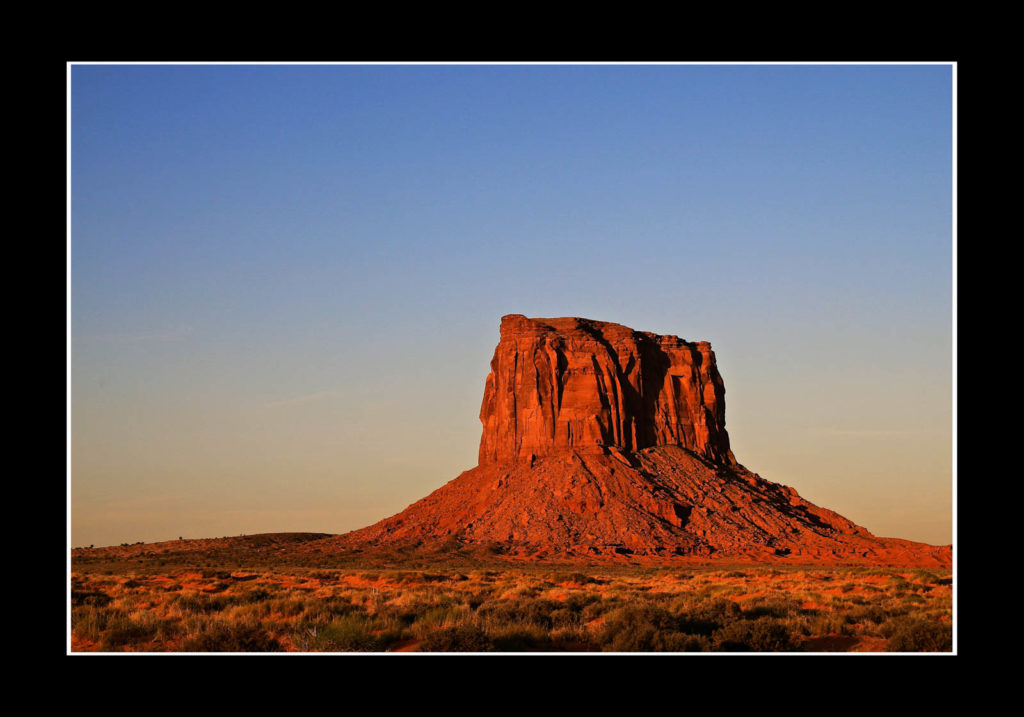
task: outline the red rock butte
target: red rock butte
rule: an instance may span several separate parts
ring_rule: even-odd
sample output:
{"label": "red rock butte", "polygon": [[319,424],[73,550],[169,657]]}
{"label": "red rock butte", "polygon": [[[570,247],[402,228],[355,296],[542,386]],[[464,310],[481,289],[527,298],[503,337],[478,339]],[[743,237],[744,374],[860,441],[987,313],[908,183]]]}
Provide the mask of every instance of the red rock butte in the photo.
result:
{"label": "red rock butte", "polygon": [[717,559],[752,562],[950,566],[952,548],[876,536],[838,514],[802,499],[794,489],[763,479],[735,461],[725,426],[725,389],[710,344],[634,330],[618,324],[573,317],[548,319],[511,314],[503,317],[480,412],[483,428],[477,465],[398,514],[366,528],[325,540],[335,549],[475,547],[513,559],[664,562]]}

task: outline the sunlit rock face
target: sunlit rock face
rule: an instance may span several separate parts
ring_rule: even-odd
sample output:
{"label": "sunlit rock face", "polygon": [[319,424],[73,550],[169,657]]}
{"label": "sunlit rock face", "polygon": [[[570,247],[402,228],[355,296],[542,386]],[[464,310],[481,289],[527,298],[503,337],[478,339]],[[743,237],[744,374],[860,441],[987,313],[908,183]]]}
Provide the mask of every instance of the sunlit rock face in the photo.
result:
{"label": "sunlit rock face", "polygon": [[502,317],[499,342],[492,359],[480,415],[483,426],[479,455],[479,464],[522,461],[566,450],[597,452],[612,448],[630,452],[661,445],[679,445],[714,463],[735,464],[725,426],[725,390],[710,344],[639,331],[617,324],[573,317],[546,319],[513,314]]}

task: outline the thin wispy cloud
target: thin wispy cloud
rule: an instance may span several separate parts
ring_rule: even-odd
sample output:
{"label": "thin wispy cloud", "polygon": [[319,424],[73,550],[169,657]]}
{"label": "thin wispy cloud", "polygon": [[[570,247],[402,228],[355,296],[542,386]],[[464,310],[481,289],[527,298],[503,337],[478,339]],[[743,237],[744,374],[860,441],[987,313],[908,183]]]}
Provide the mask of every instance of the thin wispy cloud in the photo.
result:
{"label": "thin wispy cloud", "polygon": [[265,403],[264,406],[268,408],[286,406],[306,403],[315,401],[337,395],[342,393],[343,389],[337,387],[313,393],[296,396]]}
{"label": "thin wispy cloud", "polygon": [[822,435],[826,435],[848,437],[903,437],[929,435],[935,432],[933,431],[897,429],[852,429],[829,427],[812,428],[812,432]]}
{"label": "thin wispy cloud", "polygon": [[166,343],[183,341],[195,332],[193,326],[182,323],[161,330],[133,332],[77,337],[81,340],[114,344]]}

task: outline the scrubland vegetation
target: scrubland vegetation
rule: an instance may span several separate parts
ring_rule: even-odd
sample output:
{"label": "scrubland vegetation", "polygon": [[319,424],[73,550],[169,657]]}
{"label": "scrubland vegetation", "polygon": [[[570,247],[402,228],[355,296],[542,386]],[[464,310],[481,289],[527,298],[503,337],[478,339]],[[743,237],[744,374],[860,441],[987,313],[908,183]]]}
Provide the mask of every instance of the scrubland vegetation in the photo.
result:
{"label": "scrubland vegetation", "polygon": [[117,572],[111,569],[73,572],[71,588],[72,651],[225,652],[522,652],[545,651],[596,652],[704,652],[951,651],[951,578],[948,571],[868,568],[670,568],[615,567],[562,570],[540,566],[440,570],[186,569]]}

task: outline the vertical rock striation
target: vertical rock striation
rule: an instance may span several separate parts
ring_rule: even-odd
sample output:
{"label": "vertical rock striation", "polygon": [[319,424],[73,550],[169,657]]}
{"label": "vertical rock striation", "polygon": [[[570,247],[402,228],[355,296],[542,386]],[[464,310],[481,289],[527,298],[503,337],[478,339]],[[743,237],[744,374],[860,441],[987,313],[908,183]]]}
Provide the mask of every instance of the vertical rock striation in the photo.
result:
{"label": "vertical rock striation", "polygon": [[689,343],[677,337],[636,331],[618,324],[578,318],[534,319],[514,314],[502,317],[499,342],[492,359],[480,415],[483,426],[478,462],[482,464],[522,461],[565,450],[596,452],[610,447],[630,452],[661,445],[679,445],[714,463],[735,464],[725,426],[725,389],[709,342]]}

